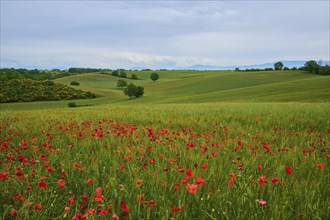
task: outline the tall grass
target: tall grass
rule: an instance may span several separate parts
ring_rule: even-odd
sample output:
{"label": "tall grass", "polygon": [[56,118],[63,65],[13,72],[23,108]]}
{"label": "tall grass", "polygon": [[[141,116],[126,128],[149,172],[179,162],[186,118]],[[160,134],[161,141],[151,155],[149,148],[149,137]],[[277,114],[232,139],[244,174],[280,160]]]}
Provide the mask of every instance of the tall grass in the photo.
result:
{"label": "tall grass", "polygon": [[[328,103],[309,104],[303,103],[259,103],[152,104],[137,104],[131,105],[109,105],[101,107],[31,111],[1,112],[0,181],[0,219],[68,219],[79,217],[79,213],[90,219],[111,219],[114,213],[122,219],[301,219],[325,219],[329,217],[330,210],[329,205],[329,131]],[[99,186],[102,190],[103,201],[94,201]],[[193,194],[188,190],[189,186],[198,184],[197,193]],[[122,207],[123,201],[128,208],[128,217]],[[66,185],[61,189],[58,183],[62,179]],[[266,205],[261,206],[257,200],[266,200]],[[41,210],[34,210],[37,204],[43,205]],[[287,166],[292,168],[292,174],[286,173]],[[39,187],[40,182],[46,182],[46,188]],[[205,184],[199,182],[198,177],[205,180]],[[272,183],[273,178],[279,178],[278,182]],[[87,179],[92,179],[91,183],[87,185]],[[228,185],[232,178],[232,186]]]}

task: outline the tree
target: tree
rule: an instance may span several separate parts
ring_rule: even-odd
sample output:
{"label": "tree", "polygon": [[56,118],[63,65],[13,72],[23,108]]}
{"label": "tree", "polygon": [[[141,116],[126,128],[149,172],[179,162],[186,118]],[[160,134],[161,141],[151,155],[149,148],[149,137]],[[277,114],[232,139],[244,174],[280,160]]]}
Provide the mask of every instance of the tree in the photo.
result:
{"label": "tree", "polygon": [[159,74],[157,72],[153,72],[152,74],[151,72],[150,79],[154,81],[155,81],[159,79]]}
{"label": "tree", "polygon": [[120,72],[119,76],[122,78],[127,78],[127,75],[125,71],[124,70],[120,70]]}
{"label": "tree", "polygon": [[304,65],[305,70],[306,70],[312,73],[312,72],[317,73],[318,73],[319,67],[319,66],[315,60],[309,60],[311,61],[307,61]]}
{"label": "tree", "polygon": [[140,86],[137,86],[132,83],[130,83],[123,91],[125,95],[129,96],[130,98],[135,97],[137,98],[143,95],[144,93],[144,88]]}
{"label": "tree", "polygon": [[122,89],[127,86],[127,81],[126,81],[122,79],[121,79],[117,81],[117,87],[121,88]]}
{"label": "tree", "polygon": [[114,70],[113,72],[112,70],[112,75],[114,76],[118,76],[119,75],[118,70]]}
{"label": "tree", "polygon": [[79,86],[80,84],[80,83],[76,81],[73,81],[69,84],[72,85]]}
{"label": "tree", "polygon": [[282,69],[284,66],[282,62],[276,62],[274,65],[274,69],[277,70],[282,70]]}
{"label": "tree", "polygon": [[135,79],[139,79],[138,78],[137,74],[133,74],[132,73],[131,78],[137,80]]}

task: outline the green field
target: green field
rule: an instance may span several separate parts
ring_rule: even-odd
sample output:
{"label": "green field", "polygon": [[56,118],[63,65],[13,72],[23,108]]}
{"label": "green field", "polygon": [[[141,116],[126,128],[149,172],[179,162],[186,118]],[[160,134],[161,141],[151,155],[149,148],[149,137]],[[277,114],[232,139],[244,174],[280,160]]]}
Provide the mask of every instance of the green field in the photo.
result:
{"label": "green field", "polygon": [[126,80],[145,87],[145,97],[131,100],[116,88],[117,77],[97,73],[76,75],[55,80],[69,85],[72,80],[80,83],[79,89],[90,91],[99,96],[95,99],[74,101],[79,105],[90,105],[77,108],[69,108],[66,101],[1,104],[0,149],[0,219],[117,219],[177,219],[328,219],[330,215],[330,120],[329,116],[330,102],[330,77],[296,71],[234,72],[230,71],[159,71],[160,79],[153,83],[149,78],[151,71],[137,71],[139,80]]}

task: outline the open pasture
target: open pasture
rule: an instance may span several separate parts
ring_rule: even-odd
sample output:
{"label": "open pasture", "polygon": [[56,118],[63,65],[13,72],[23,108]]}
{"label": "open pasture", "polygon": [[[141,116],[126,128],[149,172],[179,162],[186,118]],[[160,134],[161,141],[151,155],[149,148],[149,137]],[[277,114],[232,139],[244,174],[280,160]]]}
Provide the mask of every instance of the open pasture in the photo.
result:
{"label": "open pasture", "polygon": [[132,100],[133,105],[108,105],[85,108],[24,111],[1,111],[0,180],[0,218],[7,219],[180,219],[327,219],[330,213],[329,202],[329,163],[330,157],[329,144],[329,119],[328,115],[329,103],[207,103],[185,104],[139,104],[139,100]]}

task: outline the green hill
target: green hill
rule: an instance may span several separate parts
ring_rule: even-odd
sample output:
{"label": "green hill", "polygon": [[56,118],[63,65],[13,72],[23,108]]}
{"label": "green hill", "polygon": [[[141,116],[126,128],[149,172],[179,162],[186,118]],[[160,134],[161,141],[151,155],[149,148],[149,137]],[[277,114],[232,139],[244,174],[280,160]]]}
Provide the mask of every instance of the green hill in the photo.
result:
{"label": "green hill", "polygon": [[[160,79],[154,83],[150,78],[151,71],[128,71],[126,75],[130,76],[133,72],[138,75],[139,80],[124,79],[128,81],[145,88],[145,93],[143,98],[131,100],[123,94],[122,90],[116,88],[117,80],[121,78],[106,74],[90,73],[69,76],[53,80],[69,86],[71,81],[76,81],[80,83],[79,89],[86,91],[90,91],[100,97],[92,100],[79,100],[78,104],[98,105],[119,103],[123,104],[142,103],[149,103],[153,104],[162,103],[189,103],[212,102],[329,102],[330,94],[330,77],[312,74],[301,71],[269,71],[247,72],[219,71],[158,71]],[[55,104],[49,101],[46,108],[61,107],[66,106],[68,102],[58,102]],[[33,109],[38,108],[37,104],[30,103],[24,107]],[[2,109],[13,109],[12,105],[6,104],[2,104]]]}

